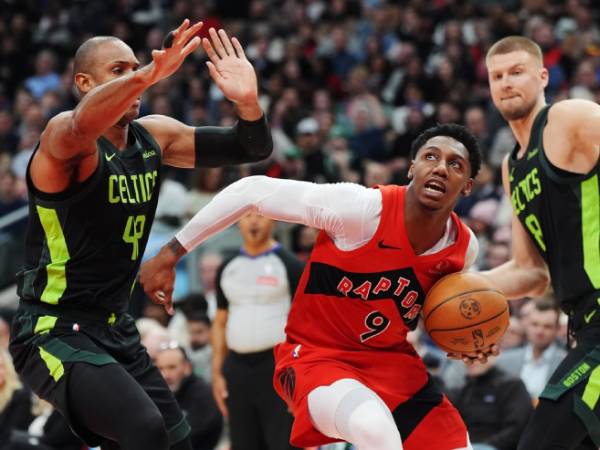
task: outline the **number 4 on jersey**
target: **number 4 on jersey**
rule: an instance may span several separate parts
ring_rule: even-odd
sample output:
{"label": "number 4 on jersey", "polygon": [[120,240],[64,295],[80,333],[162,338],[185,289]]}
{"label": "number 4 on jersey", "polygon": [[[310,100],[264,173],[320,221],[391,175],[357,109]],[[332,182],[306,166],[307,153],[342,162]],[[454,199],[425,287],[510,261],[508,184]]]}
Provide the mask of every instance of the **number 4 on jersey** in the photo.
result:
{"label": "number 4 on jersey", "polygon": [[133,245],[131,259],[135,261],[139,256],[139,239],[141,239],[143,235],[145,223],[145,215],[139,215],[137,216],[129,216],[124,230],[123,237],[124,242],[129,243]]}

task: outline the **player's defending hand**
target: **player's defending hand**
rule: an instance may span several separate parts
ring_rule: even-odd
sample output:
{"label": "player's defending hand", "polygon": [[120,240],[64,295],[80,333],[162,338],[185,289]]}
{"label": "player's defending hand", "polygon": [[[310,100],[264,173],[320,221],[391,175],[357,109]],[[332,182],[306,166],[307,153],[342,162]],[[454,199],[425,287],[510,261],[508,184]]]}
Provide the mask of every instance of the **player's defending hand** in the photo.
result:
{"label": "player's defending hand", "polygon": [[499,353],[499,346],[495,344],[485,351],[478,352],[476,355],[471,354],[447,353],[448,358],[453,359],[462,360],[465,364],[470,365],[477,362],[485,364],[487,361],[489,356],[497,356]]}
{"label": "player's defending hand", "polygon": [[168,314],[173,315],[172,295],[175,281],[175,267],[177,260],[172,252],[167,247],[163,247],[156,256],[147,260],[140,268],[139,277],[140,283],[143,287],[148,297],[155,303],[163,305]]}
{"label": "player's defending hand", "polygon": [[217,31],[211,27],[209,34],[211,39],[203,38],[202,44],[210,60],[207,64],[211,77],[227,98],[238,106],[257,104],[258,94],[257,79],[254,69],[251,64],[246,58],[244,51],[240,43],[235,37],[230,39],[225,31],[221,29]]}
{"label": "player's defending hand", "polygon": [[203,26],[202,21],[190,26],[190,20],[185,19],[177,29],[169,32],[164,41],[162,50],[152,50],[152,63],[148,65],[148,78],[149,84],[153,84],[160,80],[172,75],[181,65],[187,56],[199,47],[201,43],[200,37],[195,36]]}

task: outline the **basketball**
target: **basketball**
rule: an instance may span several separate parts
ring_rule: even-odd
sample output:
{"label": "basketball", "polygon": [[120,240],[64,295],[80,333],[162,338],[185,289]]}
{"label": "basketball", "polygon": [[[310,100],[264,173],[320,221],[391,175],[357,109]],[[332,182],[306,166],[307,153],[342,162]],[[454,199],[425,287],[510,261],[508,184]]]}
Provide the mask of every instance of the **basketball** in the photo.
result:
{"label": "basketball", "polygon": [[509,310],[508,303],[504,295],[497,290],[482,276],[476,273],[453,273],[437,281],[428,293],[424,303],[423,312],[424,326],[434,342],[445,351],[463,354],[470,354],[486,350],[501,339],[509,324]]}

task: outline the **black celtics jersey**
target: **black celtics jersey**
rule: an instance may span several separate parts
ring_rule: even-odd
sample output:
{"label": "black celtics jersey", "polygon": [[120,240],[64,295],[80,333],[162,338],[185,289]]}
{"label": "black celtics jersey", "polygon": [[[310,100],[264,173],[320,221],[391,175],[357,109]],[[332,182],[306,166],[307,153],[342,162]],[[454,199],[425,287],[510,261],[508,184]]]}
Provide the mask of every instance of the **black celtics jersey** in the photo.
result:
{"label": "black celtics jersey", "polygon": [[156,208],[159,188],[161,153],[159,146],[144,128],[134,121],[129,126],[128,147],[120,152],[104,136],[97,140],[99,162],[96,171],[84,182],[58,194],[46,194],[34,188],[28,169],[27,177],[30,204],[24,269],[18,274],[18,295],[25,300],[68,308],[107,312],[119,312],[125,309],[146,244]]}
{"label": "black celtics jersey", "polygon": [[517,160],[518,147],[513,150],[508,162],[512,207],[549,267],[553,287],[556,295],[568,312],[575,306],[592,311],[600,304],[600,197],[599,182],[600,164],[596,165],[588,174],[582,175],[561,170],[550,163],[546,156],[543,145],[543,131],[547,121],[549,106],[545,106],[538,114],[533,124],[528,148],[524,156]]}

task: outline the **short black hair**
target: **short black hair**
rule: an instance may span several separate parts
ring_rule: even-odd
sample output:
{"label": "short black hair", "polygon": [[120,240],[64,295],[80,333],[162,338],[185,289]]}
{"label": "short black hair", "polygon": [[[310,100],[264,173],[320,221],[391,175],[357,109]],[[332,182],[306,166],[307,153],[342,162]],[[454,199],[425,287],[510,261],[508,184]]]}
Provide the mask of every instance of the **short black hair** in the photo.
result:
{"label": "short black hair", "polygon": [[469,160],[471,168],[471,178],[475,178],[480,169],[481,163],[481,154],[478,142],[475,136],[463,125],[453,124],[439,124],[426,130],[417,137],[413,142],[411,146],[411,159],[414,160],[418,152],[425,144],[430,139],[437,136],[442,136],[449,137],[463,144],[469,153]]}

